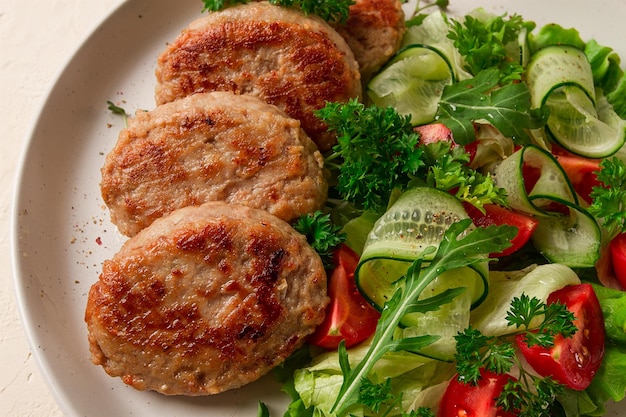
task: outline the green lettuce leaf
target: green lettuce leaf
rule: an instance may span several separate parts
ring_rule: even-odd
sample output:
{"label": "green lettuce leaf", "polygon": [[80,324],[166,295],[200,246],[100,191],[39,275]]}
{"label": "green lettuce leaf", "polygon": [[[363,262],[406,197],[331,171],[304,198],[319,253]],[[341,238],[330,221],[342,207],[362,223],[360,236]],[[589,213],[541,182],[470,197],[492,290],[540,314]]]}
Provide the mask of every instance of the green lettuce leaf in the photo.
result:
{"label": "green lettuce leaf", "polygon": [[553,23],[542,26],[537,32],[530,33],[528,38],[531,49],[534,52],[551,45],[569,45],[580,49],[584,49],[585,43],[576,29],[570,28],[565,28],[557,24]]}

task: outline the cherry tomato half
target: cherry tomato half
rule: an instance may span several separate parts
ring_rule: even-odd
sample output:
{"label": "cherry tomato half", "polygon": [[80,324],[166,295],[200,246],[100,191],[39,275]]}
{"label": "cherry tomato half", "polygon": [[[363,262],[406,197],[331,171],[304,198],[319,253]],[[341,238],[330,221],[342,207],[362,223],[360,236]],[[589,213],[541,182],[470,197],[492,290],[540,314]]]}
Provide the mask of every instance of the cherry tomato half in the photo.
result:
{"label": "cherry tomato half", "polygon": [[597,160],[593,160],[573,155],[556,155],[557,160],[565,172],[575,190],[587,203],[591,204],[592,200],[590,196],[592,190],[594,186],[599,186],[600,184],[597,178],[597,172],[600,171],[600,162]]}
{"label": "cherry tomato half", "polygon": [[510,225],[515,227],[519,230],[517,234],[511,241],[511,246],[500,253],[490,254],[490,257],[499,257],[509,255],[513,253],[525,245],[538,225],[538,220],[529,215],[511,210],[507,208],[493,204],[484,205],[485,212],[484,214],[475,207],[470,204],[464,203],[466,211],[476,226],[503,225]]}
{"label": "cherry tomato half", "polygon": [[598,299],[590,283],[567,286],[550,294],[547,300],[548,304],[559,302],[565,305],[575,316],[574,323],[579,330],[571,337],[565,338],[561,335],[556,336],[554,346],[550,348],[535,346],[530,347],[526,344],[524,335],[516,335],[516,344],[530,366],[538,373],[543,376],[550,376],[559,382],[575,390],[583,390],[588,387],[601,364],[604,354],[605,329],[603,316]]}
{"label": "cherry tomato half", "polygon": [[476,385],[459,382],[456,376],[451,380],[441,400],[438,417],[457,417],[461,416],[470,417],[516,417],[515,413],[503,411],[500,407],[496,407],[496,400],[509,380],[514,380],[514,377],[507,374],[496,374],[483,369],[481,372],[481,378]]}
{"label": "cherry tomato half", "polygon": [[450,142],[453,147],[456,146],[452,136],[452,131],[448,127],[441,123],[433,123],[415,127],[414,130],[420,134],[420,144],[427,144],[434,143],[439,141],[443,141]]}
{"label": "cherry tomato half", "polygon": [[343,243],[337,249],[334,254],[335,267],[329,279],[328,290],[330,301],[325,320],[316,330],[309,340],[311,344],[328,349],[336,349],[341,340],[345,340],[346,347],[350,347],[370,337],[375,332],[380,313],[369,304],[357,289],[354,279],[354,273],[359,260],[359,255]]}
{"label": "cherry tomato half", "polygon": [[620,284],[622,288],[626,288],[626,233],[621,233],[612,239],[609,245],[610,252],[611,256],[611,261],[615,275]]}
{"label": "cherry tomato half", "polygon": [[[441,141],[450,142],[452,148],[459,146],[454,140],[452,131],[447,126],[442,123],[431,123],[415,127],[413,130],[420,134],[420,143],[425,145]],[[470,155],[470,162],[473,161],[477,153],[478,140],[476,140],[464,146],[465,151]]]}

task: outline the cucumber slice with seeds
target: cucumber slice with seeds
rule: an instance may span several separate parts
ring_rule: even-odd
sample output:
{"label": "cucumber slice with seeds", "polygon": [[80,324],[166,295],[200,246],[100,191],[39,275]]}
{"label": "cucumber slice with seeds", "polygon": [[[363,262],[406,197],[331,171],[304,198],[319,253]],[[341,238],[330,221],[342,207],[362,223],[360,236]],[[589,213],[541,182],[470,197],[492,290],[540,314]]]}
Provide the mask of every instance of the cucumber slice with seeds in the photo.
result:
{"label": "cucumber slice with seeds", "polygon": [[626,138],[626,122],[619,117],[601,92],[595,89],[592,70],[585,52],[572,46],[549,46],[534,54],[527,68],[527,81],[531,95],[531,105],[536,108],[546,105],[551,110],[547,125],[547,130],[551,137],[564,148],[573,153],[590,158],[605,158],[615,153],[624,145]]}
{"label": "cucumber slice with seeds", "polygon": [[[427,187],[416,187],[405,192],[376,223],[370,233],[355,273],[355,282],[361,293],[378,309],[382,309],[384,305],[403,284],[403,278],[412,262],[430,246],[438,246],[446,230],[451,224],[468,217],[461,203],[453,196],[443,191]],[[468,325],[470,309],[482,302],[488,292],[488,257],[485,261],[475,266],[462,268],[444,273],[427,286],[420,297],[428,298],[449,290],[464,288],[452,301],[441,306],[437,311],[409,314],[401,320],[403,335],[438,335],[442,339],[418,353],[443,360],[451,360],[454,353],[454,335]],[[425,257],[425,262],[432,258]]]}
{"label": "cucumber slice with seeds", "polygon": [[412,125],[418,125],[430,122],[434,119],[444,87],[454,81],[451,66],[446,56],[434,48],[424,45],[411,45],[400,50],[387,66],[380,71],[369,83],[367,87],[367,93],[372,102],[380,107],[393,107],[401,114],[411,116]]}

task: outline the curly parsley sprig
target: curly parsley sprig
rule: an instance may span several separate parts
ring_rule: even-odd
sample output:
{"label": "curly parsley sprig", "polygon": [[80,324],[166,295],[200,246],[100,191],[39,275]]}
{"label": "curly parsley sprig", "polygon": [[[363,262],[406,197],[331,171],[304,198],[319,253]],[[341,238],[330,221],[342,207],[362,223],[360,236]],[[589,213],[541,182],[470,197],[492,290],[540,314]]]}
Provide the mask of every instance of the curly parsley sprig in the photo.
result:
{"label": "curly parsley sprig", "polygon": [[[404,316],[409,313],[433,311],[432,310],[440,307],[430,298],[423,299],[419,297],[430,282],[446,271],[475,264],[483,261],[486,254],[498,251],[506,247],[516,232],[516,228],[509,226],[494,226],[469,229],[471,219],[465,219],[451,225],[446,231],[438,248],[430,247],[411,265],[404,279],[404,283],[384,306],[376,330],[369,347],[363,358],[353,368],[348,359],[348,353],[344,343],[339,345],[339,361],[344,379],[332,410],[338,416],[344,415],[349,407],[359,402],[359,393],[364,382],[376,362],[387,352],[404,350],[417,351],[439,340],[437,336],[418,336],[397,339],[395,331]],[[434,251],[435,256],[426,267],[422,267],[423,257],[432,255]]]}
{"label": "curly parsley sprig", "polygon": [[597,178],[601,185],[593,188],[590,195],[593,200],[592,204],[588,209],[590,213],[601,220],[604,227],[609,231],[609,235],[613,236],[619,233],[626,232],[626,163],[618,158],[614,157],[601,161],[600,168]]}
{"label": "curly parsley sprig", "polygon": [[[498,374],[509,373],[515,365],[519,370],[519,378],[508,381],[497,401],[497,405],[507,411],[515,411],[519,416],[534,417],[550,417],[550,409],[556,397],[564,391],[564,386],[549,378],[543,378],[527,373],[517,359],[515,346],[507,336],[485,336],[477,329],[470,327],[456,335],[457,351],[455,356],[459,381],[475,385],[480,378],[482,368]],[[559,334],[569,338],[578,330],[574,323],[575,316],[561,303],[546,304],[536,298],[524,295],[514,298],[506,318],[509,325],[521,329],[527,345],[553,346],[555,336]],[[538,319],[542,319],[536,328],[531,329],[531,324]]]}
{"label": "curly parsley sprig", "polygon": [[328,125],[329,131],[336,132],[338,142],[331,155],[326,158],[326,166],[339,168],[337,189],[344,199],[363,209],[381,212],[386,208],[390,196],[394,188],[404,189],[413,176],[425,165],[422,159],[422,151],[418,149],[419,136],[413,129],[409,117],[400,115],[392,108],[368,107],[354,99],[346,103],[329,103],[323,108],[316,111],[316,115]]}
{"label": "curly parsley sprig", "polygon": [[[314,14],[329,22],[336,23],[345,23],[349,15],[349,7],[355,2],[352,0],[269,0],[270,3],[276,5],[284,7],[292,7],[300,9],[305,15]],[[251,0],[203,0],[204,5],[203,12],[208,11],[218,11],[230,6],[238,4],[246,4]]]}
{"label": "curly parsley sprig", "polygon": [[324,214],[321,210],[314,213],[301,216],[293,226],[295,230],[304,235],[309,243],[316,251],[320,256],[326,268],[329,269],[333,267],[333,250],[346,239],[346,234],[341,232],[341,227],[332,222],[329,214]]}
{"label": "curly parsley sprig", "polygon": [[532,29],[535,25],[531,22],[525,22],[521,16],[515,14],[511,16],[495,16],[486,20],[467,15],[462,22],[454,19],[449,19],[450,30],[448,37],[453,41],[454,45],[465,59],[467,71],[476,76],[482,70],[495,67],[501,70],[501,83],[505,83],[522,80],[523,67],[511,61],[507,55],[507,44],[518,39],[519,32],[525,27]]}
{"label": "curly parsley sprig", "polygon": [[336,188],[343,199],[362,209],[383,213],[394,190],[403,191],[415,185],[426,185],[446,191],[454,190],[456,197],[481,209],[484,204],[493,203],[504,204],[505,191],[496,187],[490,175],[484,175],[469,167],[469,156],[461,146],[452,147],[451,142],[443,141],[420,145],[420,137],[411,124],[410,117],[401,115],[391,107],[366,106],[356,100],[352,100],[347,103],[329,103],[315,114],[329,126],[329,130],[336,132],[338,144],[333,148],[333,153],[326,158],[326,167],[338,171]]}

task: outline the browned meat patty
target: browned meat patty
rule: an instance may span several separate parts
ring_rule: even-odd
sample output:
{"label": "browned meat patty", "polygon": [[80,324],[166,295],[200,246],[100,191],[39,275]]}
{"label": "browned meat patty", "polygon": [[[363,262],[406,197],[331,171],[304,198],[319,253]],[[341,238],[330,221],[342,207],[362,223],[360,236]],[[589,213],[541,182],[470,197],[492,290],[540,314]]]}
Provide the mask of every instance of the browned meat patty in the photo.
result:
{"label": "browned meat patty", "polygon": [[111,213],[111,220],[124,235],[132,236],[161,216],[179,208],[215,200],[237,203],[266,210],[284,220],[288,221],[321,208],[326,200],[328,186],[323,165],[323,159],[315,145],[300,127],[300,123],[277,108],[264,102],[256,97],[225,92],[214,92],[194,95],[160,106],[149,112],[139,112],[120,133],[117,144],[107,156],[102,171],[101,194]]}
{"label": "browned meat patty", "polygon": [[333,26],[346,41],[353,52],[359,65],[362,78],[362,83],[366,83],[377,70],[399,49],[403,37],[406,31],[405,16],[399,0],[356,0],[355,4],[351,5],[347,22],[343,24],[334,24]]}
{"label": "browned meat patty", "polygon": [[128,241],[112,259],[105,261],[100,278],[90,289],[85,315],[92,361],[112,376],[119,376],[126,383],[140,390],[154,390],[167,395],[202,395],[219,393],[254,381],[285,360],[323,320],[327,303],[326,275],[320,258],[303,237],[286,223],[265,211],[219,202],[213,202],[200,206],[184,208],[158,220]]}
{"label": "browned meat patty", "polygon": [[322,107],[328,102],[343,102],[361,95],[360,73],[352,52],[342,37],[325,22],[315,16],[306,17],[298,11],[261,2],[253,2],[210,13],[191,23],[167,48],[158,58],[156,97],[157,103],[162,104],[194,93],[217,90],[230,91],[239,94],[251,94],[279,107],[292,117],[301,121],[304,129],[321,150],[328,150],[336,141],[335,137],[327,131],[327,126],[314,115],[313,111]]}

